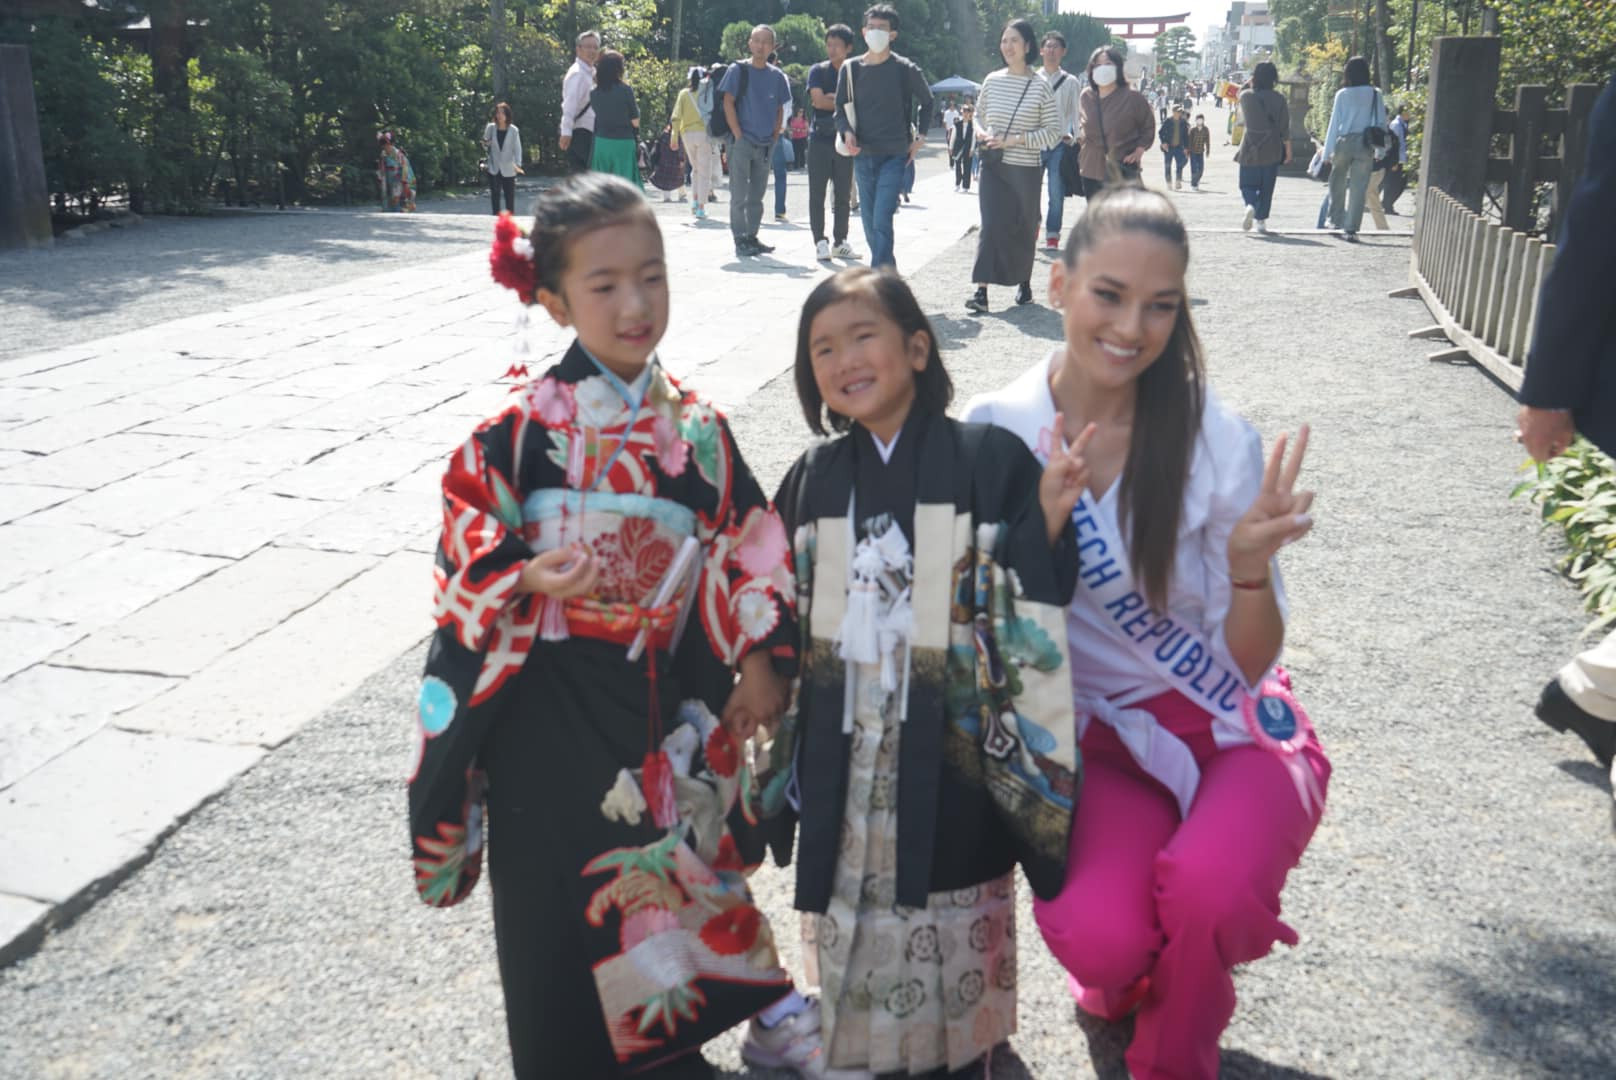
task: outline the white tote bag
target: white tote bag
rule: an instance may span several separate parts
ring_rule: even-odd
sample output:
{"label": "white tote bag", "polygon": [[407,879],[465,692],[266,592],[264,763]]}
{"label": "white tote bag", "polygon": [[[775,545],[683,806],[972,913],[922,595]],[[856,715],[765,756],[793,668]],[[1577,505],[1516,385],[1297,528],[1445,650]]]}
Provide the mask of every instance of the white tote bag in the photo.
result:
{"label": "white tote bag", "polygon": [[[856,133],[857,127],[856,113],[854,99],[854,81],[852,64],[848,64],[846,68],[849,84],[849,94],[847,102],[843,106],[849,127]],[[834,146],[837,153],[842,156],[854,156],[846,144],[844,135],[838,131],[835,140]]]}

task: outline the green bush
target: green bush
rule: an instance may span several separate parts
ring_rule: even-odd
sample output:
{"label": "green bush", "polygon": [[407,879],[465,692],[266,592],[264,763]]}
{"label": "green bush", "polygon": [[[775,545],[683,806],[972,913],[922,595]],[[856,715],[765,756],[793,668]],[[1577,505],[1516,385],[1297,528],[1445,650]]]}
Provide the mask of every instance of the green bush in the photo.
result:
{"label": "green bush", "polygon": [[1534,474],[1515,488],[1510,497],[1524,496],[1539,507],[1545,526],[1560,525],[1569,549],[1557,564],[1578,587],[1586,609],[1596,617],[1586,632],[1602,631],[1616,622],[1616,463],[1580,436],[1567,452],[1546,463],[1526,465]]}

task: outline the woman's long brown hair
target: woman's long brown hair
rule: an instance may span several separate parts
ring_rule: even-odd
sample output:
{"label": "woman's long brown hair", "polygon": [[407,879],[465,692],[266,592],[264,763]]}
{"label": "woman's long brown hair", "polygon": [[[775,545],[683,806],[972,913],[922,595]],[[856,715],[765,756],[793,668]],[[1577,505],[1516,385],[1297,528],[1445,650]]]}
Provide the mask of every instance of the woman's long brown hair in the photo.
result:
{"label": "woman's long brown hair", "polygon": [[[1185,488],[1205,402],[1205,368],[1202,348],[1192,322],[1186,294],[1164,351],[1137,379],[1132,434],[1119,488],[1119,520],[1131,524],[1130,564],[1152,608],[1166,612]],[[1071,233],[1063,258],[1069,271],[1101,238],[1120,232],[1145,232],[1177,247],[1187,267],[1189,252],[1186,230],[1171,202],[1159,193],[1132,186],[1108,187],[1088,201],[1087,209]]]}

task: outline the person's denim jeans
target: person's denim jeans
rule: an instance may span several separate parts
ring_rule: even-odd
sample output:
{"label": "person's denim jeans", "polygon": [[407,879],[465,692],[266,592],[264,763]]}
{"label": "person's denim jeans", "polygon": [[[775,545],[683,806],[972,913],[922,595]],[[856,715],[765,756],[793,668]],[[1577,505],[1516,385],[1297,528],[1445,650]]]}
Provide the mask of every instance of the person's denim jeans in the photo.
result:
{"label": "person's denim jeans", "polygon": [[787,173],[790,166],[793,150],[790,142],[785,136],[775,140],[771,159],[774,183],[774,210],[777,217],[786,214],[786,195]]}
{"label": "person's denim jeans", "polygon": [[1205,154],[1190,153],[1189,159],[1192,187],[1198,187],[1204,173],[1205,163]]}
{"label": "person's denim jeans", "polygon": [[1060,169],[1065,149],[1064,143],[1040,152],[1041,161],[1047,177],[1047,191],[1048,205],[1045,221],[1045,236],[1059,236],[1063,226],[1063,208],[1065,193]]}
{"label": "person's denim jeans", "polygon": [[863,151],[853,159],[860,198],[860,215],[870,253],[871,267],[895,266],[894,241],[894,218],[907,161],[907,154],[873,155]]}
{"label": "person's denim jeans", "polygon": [[1266,221],[1270,213],[1272,198],[1280,166],[1277,162],[1273,165],[1261,166],[1241,165],[1239,169],[1239,183],[1244,203],[1253,208],[1255,220]]}
{"label": "person's denim jeans", "polygon": [[1183,146],[1163,148],[1165,178],[1170,184],[1174,178],[1174,166],[1176,162],[1178,179],[1182,180],[1183,172],[1187,159],[1187,152]]}

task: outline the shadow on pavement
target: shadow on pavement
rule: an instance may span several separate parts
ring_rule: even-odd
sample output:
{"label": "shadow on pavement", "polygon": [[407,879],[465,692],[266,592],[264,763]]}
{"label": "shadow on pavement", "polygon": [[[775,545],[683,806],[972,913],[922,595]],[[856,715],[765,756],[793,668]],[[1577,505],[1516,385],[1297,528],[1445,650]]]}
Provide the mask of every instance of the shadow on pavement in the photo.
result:
{"label": "shadow on pavement", "polygon": [[1546,935],[1541,927],[1518,924],[1501,928],[1504,935],[1482,964],[1470,969],[1448,964],[1442,970],[1477,1021],[1479,1047],[1497,1061],[1502,1070],[1566,1077],[1608,1077],[1616,1073],[1609,1019],[1616,1014],[1616,949],[1593,934],[1578,937]]}
{"label": "shadow on pavement", "polygon": [[1286,236],[1270,233],[1260,238],[1268,243],[1293,246],[1304,246],[1321,247],[1326,246],[1323,241],[1293,236]]}
{"label": "shadow on pavement", "polygon": [[1221,1055],[1220,1077],[1230,1080],[1329,1080],[1328,1075],[1291,1067],[1273,1064],[1246,1052],[1238,1050],[1224,1050]]}
{"label": "shadow on pavement", "polygon": [[1597,762],[1584,759],[1569,759],[1560,762],[1557,767],[1568,775],[1608,794],[1612,793],[1611,778],[1608,770],[1600,766]]}

